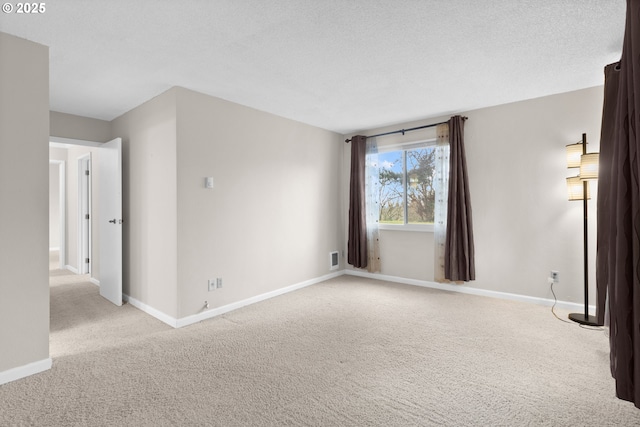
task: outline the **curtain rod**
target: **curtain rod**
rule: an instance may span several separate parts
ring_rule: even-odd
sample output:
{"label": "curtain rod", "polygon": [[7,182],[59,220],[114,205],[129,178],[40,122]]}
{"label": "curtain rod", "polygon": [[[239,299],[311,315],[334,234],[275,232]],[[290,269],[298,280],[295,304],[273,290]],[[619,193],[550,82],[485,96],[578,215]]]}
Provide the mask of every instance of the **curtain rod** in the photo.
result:
{"label": "curtain rod", "polygon": [[[434,127],[439,125],[448,123],[448,121],[444,121],[446,122],[443,122],[427,125],[406,129],[402,129],[374,135],[368,136],[366,136],[367,139],[370,138],[389,135],[393,134],[402,133],[404,136],[405,132],[407,132]],[[349,143],[353,139],[347,139],[346,138],[345,143]],[[469,119],[466,117],[462,117],[463,121]]]}

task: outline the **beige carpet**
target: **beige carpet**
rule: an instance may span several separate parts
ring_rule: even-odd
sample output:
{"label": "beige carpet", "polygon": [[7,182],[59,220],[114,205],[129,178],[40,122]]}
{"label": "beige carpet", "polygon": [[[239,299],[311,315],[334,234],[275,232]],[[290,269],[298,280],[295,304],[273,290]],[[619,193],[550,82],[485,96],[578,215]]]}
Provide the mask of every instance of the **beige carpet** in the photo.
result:
{"label": "beige carpet", "polygon": [[58,271],[52,276],[51,354],[55,363],[50,371],[0,386],[0,426],[28,425],[217,426],[431,426],[509,426],[532,425],[565,426],[640,426],[640,411],[631,404],[614,398],[614,384],[609,373],[606,335],[558,321],[543,307],[343,276],[176,331],[128,305],[118,308],[99,297],[97,287],[84,281],[87,276],[75,276]]}

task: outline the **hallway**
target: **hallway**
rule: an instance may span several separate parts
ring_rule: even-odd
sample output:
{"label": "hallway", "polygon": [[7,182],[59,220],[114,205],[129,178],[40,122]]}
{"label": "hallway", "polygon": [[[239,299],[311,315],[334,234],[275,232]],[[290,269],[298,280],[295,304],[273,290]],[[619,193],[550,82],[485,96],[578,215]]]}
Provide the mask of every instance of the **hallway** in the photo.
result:
{"label": "hallway", "polygon": [[50,355],[55,361],[56,357],[93,351],[101,348],[108,347],[107,343],[119,343],[136,340],[141,329],[162,331],[170,328],[161,322],[127,304],[119,308],[99,295],[99,287],[89,281],[89,275],[78,275],[66,270],[59,269],[58,251],[50,251],[50,265],[49,269],[50,287]]}

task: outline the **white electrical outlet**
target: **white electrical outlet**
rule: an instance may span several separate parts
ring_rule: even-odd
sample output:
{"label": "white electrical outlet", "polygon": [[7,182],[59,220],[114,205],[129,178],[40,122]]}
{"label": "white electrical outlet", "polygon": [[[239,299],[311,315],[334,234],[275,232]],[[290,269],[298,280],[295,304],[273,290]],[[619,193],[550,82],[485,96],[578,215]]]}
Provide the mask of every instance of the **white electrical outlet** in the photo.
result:
{"label": "white electrical outlet", "polygon": [[216,279],[209,279],[208,282],[208,291],[214,291],[216,288]]}
{"label": "white electrical outlet", "polygon": [[559,281],[559,272],[557,271],[552,270],[550,273],[550,277],[553,281],[553,283],[558,283]]}
{"label": "white electrical outlet", "polygon": [[222,283],[222,278],[217,278],[216,281],[216,287],[218,288],[222,288],[223,284]]}

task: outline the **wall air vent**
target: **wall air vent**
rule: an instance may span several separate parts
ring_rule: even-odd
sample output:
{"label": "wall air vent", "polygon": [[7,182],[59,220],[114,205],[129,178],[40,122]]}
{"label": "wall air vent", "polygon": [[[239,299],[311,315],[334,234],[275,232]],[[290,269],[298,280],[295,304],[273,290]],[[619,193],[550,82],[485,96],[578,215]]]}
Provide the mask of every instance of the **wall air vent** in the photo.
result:
{"label": "wall air vent", "polygon": [[330,252],[330,270],[337,270],[339,267],[339,253],[336,251],[332,252]]}

